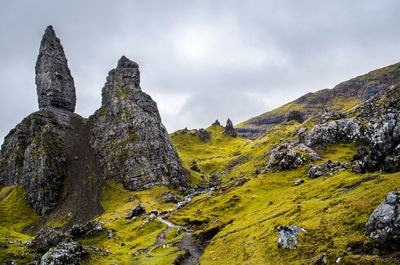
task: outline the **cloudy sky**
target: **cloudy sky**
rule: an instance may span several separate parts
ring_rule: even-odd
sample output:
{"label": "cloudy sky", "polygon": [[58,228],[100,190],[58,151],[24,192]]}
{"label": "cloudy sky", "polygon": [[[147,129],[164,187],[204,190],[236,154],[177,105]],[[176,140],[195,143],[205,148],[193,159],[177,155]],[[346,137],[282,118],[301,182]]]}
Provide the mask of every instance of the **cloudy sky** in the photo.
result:
{"label": "cloudy sky", "polygon": [[300,0],[275,1],[257,0],[240,1],[216,0],[191,1],[185,0],[148,0],[88,1],[76,0],[62,1],[2,0],[0,12],[0,143],[9,131],[26,116],[38,109],[34,76],[34,68],[42,35],[47,25],[53,26],[64,47],[77,91],[77,114],[87,117],[100,107],[101,91],[108,71],[115,67],[122,54],[139,63],[141,70],[142,89],[157,101],[164,123],[170,132],[186,127],[191,128],[207,127],[217,118],[224,122],[229,116],[235,124],[293,100],[308,92],[332,87],[338,83],[371,70],[395,63],[400,61],[400,0],[354,0],[350,1]]}

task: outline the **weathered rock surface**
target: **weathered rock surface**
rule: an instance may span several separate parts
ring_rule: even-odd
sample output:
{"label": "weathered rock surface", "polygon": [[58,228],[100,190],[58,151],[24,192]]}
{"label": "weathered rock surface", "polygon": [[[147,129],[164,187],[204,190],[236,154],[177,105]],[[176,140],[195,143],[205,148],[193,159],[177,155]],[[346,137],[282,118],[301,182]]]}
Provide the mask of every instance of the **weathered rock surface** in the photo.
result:
{"label": "weathered rock surface", "polygon": [[168,203],[178,203],[180,200],[180,198],[171,192],[169,190],[165,196],[163,200],[163,202]]}
{"label": "weathered rock surface", "polygon": [[42,39],[39,53],[36,64],[36,80],[39,108],[48,107],[54,107],[69,111],[74,112],[75,108],[76,100],[74,81],[69,70],[67,60],[65,56],[64,51],[59,39],[56,36],[52,26],[48,26]]}
{"label": "weathered rock surface", "polygon": [[290,121],[294,120],[300,122],[298,123],[303,123],[305,119],[304,115],[299,111],[291,111],[287,114],[286,121]]}
{"label": "weathered rock surface", "polygon": [[312,127],[309,133],[305,136],[303,140],[306,145],[312,147],[320,148],[324,148],[326,144],[330,144],[338,142],[355,142],[368,143],[369,141],[368,136],[369,130],[363,123],[358,120],[353,118],[343,119],[336,121],[332,121],[325,123],[316,125]]}
{"label": "weathered rock surface", "polygon": [[279,170],[294,169],[303,164],[306,160],[306,158],[302,155],[293,150],[280,150],[277,148],[271,150],[271,153],[268,162],[267,169],[270,170]]}
{"label": "weathered rock surface", "polygon": [[79,243],[71,241],[73,242],[63,242],[56,246],[57,247],[52,248],[43,255],[41,259],[40,265],[78,265],[83,257],[87,254]]}
{"label": "weathered rock surface", "polygon": [[29,203],[35,210],[39,214],[46,214],[56,207],[62,188],[62,182],[66,175],[66,165],[64,149],[64,144],[58,130],[65,125],[58,118],[57,113],[50,109],[45,108],[28,116],[7,135],[2,146],[0,154],[0,185],[20,185],[24,187],[26,191],[26,197]]}
{"label": "weathered rock surface", "polygon": [[88,238],[93,236],[105,230],[105,227],[103,222],[97,222],[92,220],[88,222],[84,225],[77,224],[72,226],[73,227],[69,230],[69,234],[75,239],[76,238]]}
{"label": "weathered rock surface", "polygon": [[102,107],[90,117],[92,131],[90,143],[100,161],[105,177],[119,181],[129,190],[141,190],[150,188],[154,185],[163,185],[185,191],[190,187],[176,150],[165,128],[162,124],[156,103],[145,93],[140,89],[140,74],[138,65],[123,56],[119,61],[116,69],[110,71],[105,85],[102,91]]}
{"label": "weathered rock surface", "polygon": [[317,258],[313,264],[314,265],[322,265],[327,264],[327,256],[325,253],[323,254]]}
{"label": "weathered rock surface", "polygon": [[387,244],[391,244],[400,245],[400,191],[396,191],[392,192],[389,192],[384,201],[373,211],[365,225],[365,234],[375,240],[381,243]]}
{"label": "weathered rock surface", "polygon": [[140,215],[144,213],[146,213],[146,212],[145,208],[141,205],[137,205],[132,211],[126,218],[127,219],[132,219],[132,218]]}
{"label": "weathered rock surface", "polygon": [[328,160],[328,161],[320,165],[315,165],[311,164],[308,166],[307,177],[312,178],[317,178],[323,176],[331,176],[345,169],[345,168],[350,165],[347,163],[343,163],[335,161],[335,162]]}
{"label": "weathered rock surface", "polygon": [[233,124],[231,120],[229,119],[228,119],[226,124],[224,134],[228,136],[234,137],[238,137],[237,136],[234,126],[233,128]]}
{"label": "weathered rock surface", "polygon": [[63,241],[67,239],[66,238],[65,236],[59,232],[48,227],[43,227],[36,236],[34,240],[32,242],[32,247],[37,249],[41,251],[47,251],[49,248],[57,245]]}
{"label": "weathered rock surface", "polygon": [[304,183],[304,180],[302,179],[297,179],[294,184],[294,186],[298,186]]}
{"label": "weathered rock surface", "polygon": [[211,126],[221,126],[221,125],[218,119],[213,123],[212,124]]}
{"label": "weathered rock surface", "polygon": [[298,247],[298,243],[297,238],[298,234],[302,232],[306,232],[307,231],[303,228],[297,226],[292,225],[288,226],[278,226],[277,229],[279,233],[279,236],[277,244],[278,248],[283,248],[294,249]]}

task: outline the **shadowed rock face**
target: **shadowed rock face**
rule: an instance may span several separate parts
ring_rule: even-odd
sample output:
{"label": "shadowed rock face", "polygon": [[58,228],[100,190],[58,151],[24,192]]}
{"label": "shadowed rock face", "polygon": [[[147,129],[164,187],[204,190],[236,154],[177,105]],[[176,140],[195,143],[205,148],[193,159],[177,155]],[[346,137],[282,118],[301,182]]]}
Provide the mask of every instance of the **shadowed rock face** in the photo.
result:
{"label": "shadowed rock face", "polygon": [[39,53],[36,64],[36,80],[39,108],[48,107],[53,107],[69,111],[74,112],[75,108],[76,100],[74,81],[71,75],[64,52],[63,48],[59,40],[56,36],[52,26],[48,26],[42,39]]}
{"label": "shadowed rock face", "polygon": [[233,124],[231,120],[229,119],[228,118],[226,125],[224,134],[232,137],[237,137],[237,135],[234,126],[233,128]]}
{"label": "shadowed rock face", "polygon": [[102,106],[94,115],[89,118],[91,122],[91,137],[90,144],[97,154],[103,169],[104,176],[118,180],[129,190],[141,190],[150,188],[154,185],[164,185],[184,191],[190,187],[176,150],[161,120],[156,103],[145,93],[140,89],[140,78],[139,65],[123,56],[119,61],[116,69],[110,71],[102,91]]}

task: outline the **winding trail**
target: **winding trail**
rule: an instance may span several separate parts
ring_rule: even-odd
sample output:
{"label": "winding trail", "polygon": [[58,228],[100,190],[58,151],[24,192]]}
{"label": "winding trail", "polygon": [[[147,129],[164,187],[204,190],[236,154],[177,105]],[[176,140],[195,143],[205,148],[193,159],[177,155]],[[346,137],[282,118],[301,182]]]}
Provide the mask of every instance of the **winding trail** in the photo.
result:
{"label": "winding trail", "polygon": [[[166,233],[175,227],[182,229],[185,233],[178,245],[177,245],[179,249],[183,250],[187,253],[181,257],[181,259],[176,261],[175,264],[184,265],[194,265],[198,264],[200,256],[203,254],[205,247],[201,246],[193,240],[191,235],[192,231],[185,227],[177,225],[169,221],[164,219],[160,215],[156,218],[161,222],[167,225],[167,228],[162,231],[158,236],[156,242],[158,242],[160,246],[165,239]],[[158,241],[162,239],[159,243]]]}

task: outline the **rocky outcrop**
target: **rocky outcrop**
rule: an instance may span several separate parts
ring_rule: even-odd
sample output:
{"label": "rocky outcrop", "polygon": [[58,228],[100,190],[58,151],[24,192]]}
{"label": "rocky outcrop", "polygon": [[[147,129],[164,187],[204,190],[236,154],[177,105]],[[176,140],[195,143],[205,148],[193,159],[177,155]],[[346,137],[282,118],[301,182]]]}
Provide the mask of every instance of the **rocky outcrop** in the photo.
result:
{"label": "rocky outcrop", "polygon": [[281,170],[294,169],[301,165],[306,161],[306,157],[293,150],[282,150],[282,151],[277,148],[273,149],[272,149],[268,162],[267,169],[271,171],[274,170]]}
{"label": "rocky outcrop", "polygon": [[35,69],[36,73],[36,80],[39,108],[48,107],[53,107],[69,111],[74,112],[75,108],[76,100],[74,81],[69,70],[67,60],[65,56],[64,51],[59,39],[56,36],[52,26],[48,26],[42,39]]}
{"label": "rocky outcrop", "polygon": [[161,120],[156,103],[145,93],[140,89],[140,78],[139,65],[123,56],[118,62],[117,68],[110,71],[102,91],[102,107],[90,117],[91,129],[91,138],[90,143],[100,161],[105,178],[114,179],[122,183],[124,187],[130,190],[141,190],[150,188],[154,185],[163,185],[180,190],[182,192],[187,190],[190,186],[175,148]]}
{"label": "rocky outcrop", "polygon": [[328,161],[320,165],[315,165],[311,164],[308,166],[307,177],[312,178],[317,178],[323,176],[332,176],[337,173],[341,171],[346,169],[349,165],[348,163],[344,163],[338,162],[337,161],[333,162],[329,159]]}
{"label": "rocky outcrop", "polygon": [[303,123],[305,119],[304,115],[299,111],[291,111],[287,114],[286,121],[290,121],[294,120],[300,123]]}
{"label": "rocky outcrop", "polygon": [[52,248],[43,255],[40,262],[40,265],[76,265],[80,264],[80,262],[87,254],[82,247],[78,242],[70,241],[72,242],[63,242],[56,246],[57,247]]}
{"label": "rocky outcrop", "polygon": [[321,159],[319,155],[311,148],[307,146],[302,143],[284,143],[272,149],[268,160],[267,169],[271,171],[276,170],[281,170],[294,169],[303,164],[308,160],[313,161]]}
{"label": "rocky outcrop", "polygon": [[88,238],[93,236],[105,230],[105,227],[103,222],[97,222],[92,220],[83,225],[78,224],[71,226],[73,227],[69,230],[69,234],[75,239],[76,238]]}
{"label": "rocky outcrop", "polygon": [[233,124],[231,120],[229,119],[228,118],[225,128],[224,135],[230,136],[233,137],[237,137],[237,135],[234,126],[233,128]]}
{"label": "rocky outcrop", "polygon": [[180,200],[180,198],[171,192],[169,190],[165,195],[164,200],[163,198],[163,202],[168,203],[178,203]]}
{"label": "rocky outcrop", "polygon": [[145,208],[141,205],[137,205],[128,215],[126,218],[127,219],[132,219],[132,218],[140,215],[146,213],[146,212]]}
{"label": "rocky outcrop", "polygon": [[66,238],[63,234],[48,227],[43,227],[32,242],[32,247],[37,249],[40,251],[47,251],[49,248],[57,245],[63,241],[67,239]]}
{"label": "rocky outcrop", "polygon": [[305,136],[303,140],[306,145],[312,147],[320,148],[324,148],[326,144],[330,144],[338,142],[354,142],[369,143],[368,133],[369,135],[369,130],[362,122],[358,120],[353,118],[347,119],[341,119],[336,121],[332,121],[325,123],[316,125],[312,127],[309,133]]}
{"label": "rocky outcrop", "polygon": [[218,120],[218,118],[214,123],[213,122],[211,126],[221,126],[220,122]]}
{"label": "rocky outcrop", "polygon": [[303,228],[297,226],[291,225],[289,226],[278,226],[277,229],[279,233],[279,235],[277,244],[278,248],[281,248],[294,249],[298,247],[298,243],[297,238],[298,234],[302,232],[308,232]]}
{"label": "rocky outcrop", "polygon": [[45,108],[30,115],[19,124],[7,135],[2,146],[0,154],[0,185],[20,185],[24,187],[26,191],[26,197],[29,203],[39,215],[47,214],[56,207],[59,198],[63,187],[62,183],[66,175],[66,164],[63,140],[57,129],[62,128],[67,125],[63,121],[63,117],[51,109]]}
{"label": "rocky outcrop", "polygon": [[379,242],[385,244],[392,244],[400,246],[400,191],[396,191],[392,192],[389,192],[384,201],[373,211],[365,225],[365,235],[366,235]]}

